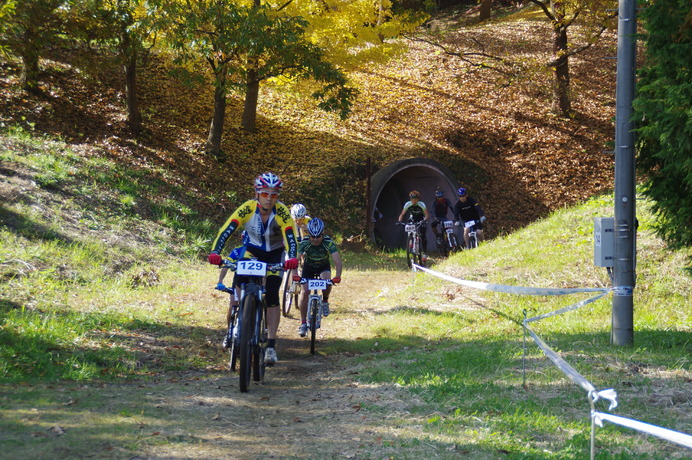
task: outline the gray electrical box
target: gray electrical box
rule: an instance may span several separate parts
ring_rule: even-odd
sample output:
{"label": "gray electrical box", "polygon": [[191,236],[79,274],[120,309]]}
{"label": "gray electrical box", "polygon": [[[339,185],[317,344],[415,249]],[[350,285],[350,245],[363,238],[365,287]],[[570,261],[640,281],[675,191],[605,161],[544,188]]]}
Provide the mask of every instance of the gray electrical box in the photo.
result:
{"label": "gray electrical box", "polygon": [[594,219],[594,265],[601,267],[614,267],[614,259],[613,255],[614,251],[614,218],[602,217],[598,217]]}

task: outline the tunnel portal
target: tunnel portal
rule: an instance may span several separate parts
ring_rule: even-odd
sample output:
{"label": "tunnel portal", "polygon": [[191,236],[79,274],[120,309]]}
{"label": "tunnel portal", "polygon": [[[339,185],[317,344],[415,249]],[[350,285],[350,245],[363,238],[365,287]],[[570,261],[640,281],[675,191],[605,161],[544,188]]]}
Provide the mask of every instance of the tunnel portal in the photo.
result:
{"label": "tunnel portal", "polygon": [[[405,246],[406,236],[402,226],[396,226],[398,217],[409,198],[408,194],[412,190],[418,190],[422,200],[428,208],[431,218],[435,215],[430,206],[435,198],[435,192],[438,188],[443,190],[444,196],[450,200],[453,206],[456,201],[456,190],[460,185],[452,173],[443,165],[433,160],[421,158],[414,158],[396,162],[376,172],[371,179],[371,192],[370,201],[373,205],[373,230],[370,236],[372,240],[388,249],[401,248]],[[435,250],[435,238],[429,223],[427,230],[428,252]],[[448,213],[448,219],[452,219],[451,209]]]}

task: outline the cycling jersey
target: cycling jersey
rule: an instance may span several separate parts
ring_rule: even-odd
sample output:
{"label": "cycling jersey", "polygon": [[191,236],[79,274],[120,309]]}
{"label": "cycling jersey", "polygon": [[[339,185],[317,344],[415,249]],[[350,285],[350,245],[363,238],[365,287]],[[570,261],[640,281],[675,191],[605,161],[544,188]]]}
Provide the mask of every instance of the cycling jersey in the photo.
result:
{"label": "cycling jersey", "polygon": [[308,233],[307,226],[312,218],[306,214],[304,217],[295,221],[296,225],[296,236],[299,243],[302,239],[307,239],[309,235]]}
{"label": "cycling jersey", "polygon": [[236,229],[242,226],[247,233],[247,237],[243,242],[248,251],[259,258],[259,254],[279,252],[285,248],[288,254],[288,258],[296,258],[297,246],[294,233],[295,224],[288,209],[283,203],[277,202],[272,210],[266,222],[262,221],[257,200],[248,200],[236,209],[220,230],[212,246],[212,253],[221,253],[226,242]]}
{"label": "cycling jersey", "polygon": [[318,245],[313,245],[310,240],[304,240],[299,243],[298,252],[305,256],[303,263],[304,267],[326,267],[325,270],[328,270],[330,266],[330,255],[338,252],[336,245],[332,239],[328,235],[323,235],[322,242]]}
{"label": "cycling jersey", "polygon": [[414,205],[412,201],[407,201],[403,208],[404,213],[406,211],[410,212],[412,219],[417,222],[425,219],[425,213],[426,205],[422,201],[418,201],[418,203]]}
{"label": "cycling jersey", "polygon": [[[477,201],[473,197],[468,197],[465,202],[459,201],[455,204],[453,211],[454,211],[455,220],[459,220],[463,222],[471,220],[479,221],[480,217],[484,215],[483,211]],[[478,221],[477,224],[481,224]]]}
{"label": "cycling jersey", "polygon": [[437,198],[432,202],[430,207],[433,211],[435,218],[439,220],[445,220],[447,216],[448,210],[453,209],[453,205],[450,200],[444,197],[440,197],[442,198]]}

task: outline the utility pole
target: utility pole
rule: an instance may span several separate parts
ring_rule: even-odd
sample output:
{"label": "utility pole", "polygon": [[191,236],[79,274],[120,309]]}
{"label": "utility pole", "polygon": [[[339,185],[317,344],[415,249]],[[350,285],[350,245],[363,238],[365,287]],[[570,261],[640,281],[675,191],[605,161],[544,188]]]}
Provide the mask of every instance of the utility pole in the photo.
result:
{"label": "utility pole", "polygon": [[635,283],[636,229],[635,205],[636,201],[635,176],[635,142],[632,104],[635,93],[636,63],[636,34],[637,30],[636,11],[636,0],[619,0],[618,19],[618,42],[617,65],[615,151],[615,202],[614,206],[613,287],[611,343],[620,346],[633,346],[633,294]]}

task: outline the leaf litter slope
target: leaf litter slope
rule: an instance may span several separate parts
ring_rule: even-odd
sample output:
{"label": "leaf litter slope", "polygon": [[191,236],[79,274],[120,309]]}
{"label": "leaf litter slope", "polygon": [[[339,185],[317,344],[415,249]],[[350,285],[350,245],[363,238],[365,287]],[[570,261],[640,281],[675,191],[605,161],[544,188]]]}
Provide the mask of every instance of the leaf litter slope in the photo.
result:
{"label": "leaf litter slope", "polygon": [[[566,204],[570,204],[612,187],[612,158],[602,153],[613,136],[615,62],[605,58],[615,56],[615,37],[611,33],[593,47],[571,60],[575,115],[570,119],[555,117],[550,110],[549,72],[539,70],[550,54],[550,29],[546,22],[530,19],[506,20],[460,29],[449,42],[468,43],[471,36],[490,52],[519,61],[529,73],[511,82],[488,71],[476,71],[424,43],[412,42],[410,51],[392,63],[355,72],[353,77],[361,92],[352,117],[345,122],[316,109],[311,101],[283,96],[268,85],[262,88],[257,133],[250,135],[238,129],[243,100],[230,98],[223,147],[227,160],[223,165],[202,152],[213,101],[210,88],[185,88],[169,75],[169,65],[154,55],[141,70],[141,105],[146,112],[146,134],[133,143],[126,128],[118,69],[108,57],[90,51],[89,58],[101,66],[89,68],[92,78],[86,80],[76,69],[74,51],[55,49],[52,64],[46,68],[43,97],[14,91],[18,67],[3,67],[3,84],[0,88],[0,121],[12,124],[24,119],[33,124],[36,130],[55,134],[86,149],[99,146],[99,154],[111,156],[133,167],[151,171],[162,168],[176,173],[164,179],[181,184],[196,195],[195,209],[220,222],[248,191],[249,179],[258,172],[255,156],[262,155],[261,168],[275,170],[286,178],[288,200],[307,202],[313,211],[352,233],[362,232],[366,158],[372,159],[373,171],[399,159],[421,156],[441,161],[482,201],[491,222],[490,236],[516,229]],[[324,191],[324,176],[334,179],[334,191]]]}

